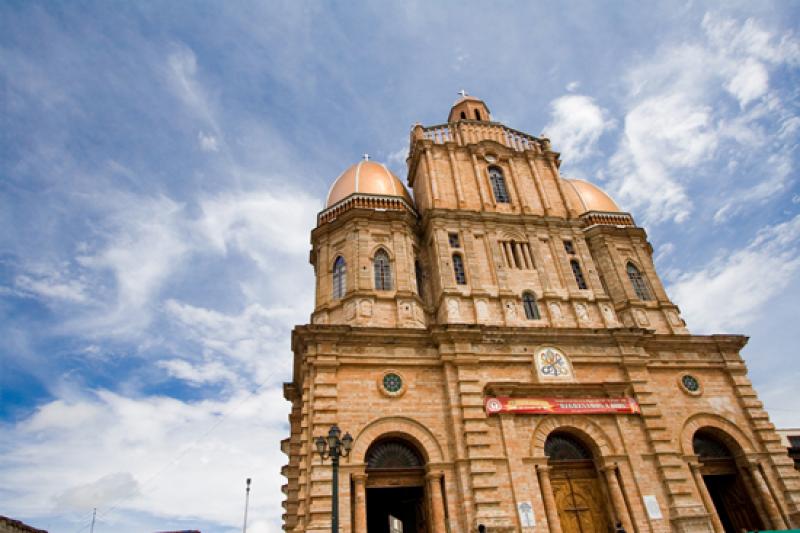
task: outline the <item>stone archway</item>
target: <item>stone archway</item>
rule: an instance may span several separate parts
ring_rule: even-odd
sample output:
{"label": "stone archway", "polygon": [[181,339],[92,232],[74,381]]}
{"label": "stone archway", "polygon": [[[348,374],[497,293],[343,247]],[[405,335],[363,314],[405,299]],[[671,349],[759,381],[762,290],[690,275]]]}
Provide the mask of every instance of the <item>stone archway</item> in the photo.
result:
{"label": "stone archway", "polygon": [[351,460],[364,465],[363,473],[352,474],[354,531],[376,533],[389,532],[389,515],[402,522],[404,533],[428,533],[445,531],[445,515],[443,491],[443,473],[436,468],[443,460],[442,448],[431,432],[425,427],[412,419],[404,417],[388,417],[375,420],[366,426],[355,439]]}
{"label": "stone archway", "polygon": [[532,439],[532,454],[537,464],[537,471],[550,530],[581,533],[605,532],[619,521],[627,531],[633,531],[629,514],[621,488],[617,464],[603,465],[603,458],[615,455],[616,447],[598,424],[582,417],[570,416],[554,416],[544,418],[534,431]]}

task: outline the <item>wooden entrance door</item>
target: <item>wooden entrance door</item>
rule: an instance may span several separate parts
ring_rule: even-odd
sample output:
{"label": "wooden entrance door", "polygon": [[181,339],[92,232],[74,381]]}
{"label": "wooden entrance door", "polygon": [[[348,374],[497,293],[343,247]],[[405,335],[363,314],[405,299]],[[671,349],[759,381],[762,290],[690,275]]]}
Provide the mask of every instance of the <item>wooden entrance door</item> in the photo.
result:
{"label": "wooden entrance door", "polygon": [[551,473],[551,482],[557,509],[563,533],[609,533],[611,524],[607,517],[605,498],[600,485],[596,470],[592,461],[566,461],[555,464]]}

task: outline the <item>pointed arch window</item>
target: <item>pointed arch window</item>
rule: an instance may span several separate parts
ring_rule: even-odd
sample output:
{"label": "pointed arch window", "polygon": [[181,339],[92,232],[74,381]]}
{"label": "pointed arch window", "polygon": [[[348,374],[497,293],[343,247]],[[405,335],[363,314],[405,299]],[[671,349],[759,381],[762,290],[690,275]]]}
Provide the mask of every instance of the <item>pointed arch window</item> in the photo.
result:
{"label": "pointed arch window", "polygon": [[529,291],[523,292],[522,298],[523,306],[526,318],[529,320],[537,320],[541,318],[536,299],[535,295]]}
{"label": "pointed arch window", "polygon": [[374,254],[374,273],[375,289],[387,291],[392,289],[392,281],[391,268],[388,254],[385,250],[381,249]]}
{"label": "pointed arch window", "polygon": [[501,169],[493,166],[494,167],[489,167],[489,176],[494,196],[497,203],[508,203],[510,202],[505,180]]}
{"label": "pointed arch window", "polygon": [[346,292],[346,262],[342,256],[338,256],[334,262],[333,271],[333,299],[339,299],[343,298]]}
{"label": "pointed arch window", "polygon": [[570,261],[571,266],[577,285],[579,289],[588,289],[580,264],[577,260],[574,259]]}
{"label": "pointed arch window", "polygon": [[629,262],[627,265],[627,274],[634,290],[638,298],[642,300],[651,300],[652,297],[648,287],[640,271],[633,263]]}
{"label": "pointed arch window", "polygon": [[466,285],[466,277],[464,265],[462,256],[459,254],[453,254],[452,259],[455,279],[457,284],[462,285]]}

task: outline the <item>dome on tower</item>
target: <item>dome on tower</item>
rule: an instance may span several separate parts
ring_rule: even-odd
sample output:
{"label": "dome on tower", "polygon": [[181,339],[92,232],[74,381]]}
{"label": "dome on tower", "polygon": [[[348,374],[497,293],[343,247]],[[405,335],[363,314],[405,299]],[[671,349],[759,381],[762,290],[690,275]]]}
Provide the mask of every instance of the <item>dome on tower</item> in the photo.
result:
{"label": "dome on tower", "polygon": [[413,207],[413,200],[400,180],[388,170],[384,164],[367,160],[363,160],[349,167],[335,180],[329,191],[326,203],[327,209],[353,194],[357,194],[400,197]]}
{"label": "dome on tower", "polygon": [[601,189],[595,185],[586,181],[577,179],[563,179],[562,181],[568,186],[564,188],[566,193],[581,213],[592,211],[607,212],[623,212],[610,196]]}

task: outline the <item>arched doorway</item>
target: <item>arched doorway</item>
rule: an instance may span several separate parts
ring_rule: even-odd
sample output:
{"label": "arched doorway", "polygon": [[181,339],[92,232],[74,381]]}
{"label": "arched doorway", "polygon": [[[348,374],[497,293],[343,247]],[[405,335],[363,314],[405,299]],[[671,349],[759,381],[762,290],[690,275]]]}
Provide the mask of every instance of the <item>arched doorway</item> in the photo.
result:
{"label": "arched doorway", "polygon": [[565,432],[552,432],[545,442],[544,451],[548,458],[548,464],[551,468],[550,479],[559,519],[563,533],[607,533],[614,530],[608,516],[606,500],[591,452],[580,440]]}
{"label": "arched doorway", "polygon": [[372,444],[366,454],[367,487],[366,492],[367,516],[367,528],[370,533],[390,533],[389,524],[390,516],[402,522],[402,533],[428,533],[427,520],[425,486],[425,462],[416,448],[410,443],[400,438],[385,438]]}
{"label": "arched doorway", "polygon": [[759,516],[751,498],[737,466],[734,455],[726,444],[709,430],[698,430],[693,437],[693,450],[701,462],[700,472],[721,524],[727,533],[739,533],[743,530],[747,531],[764,529],[763,523]]}

